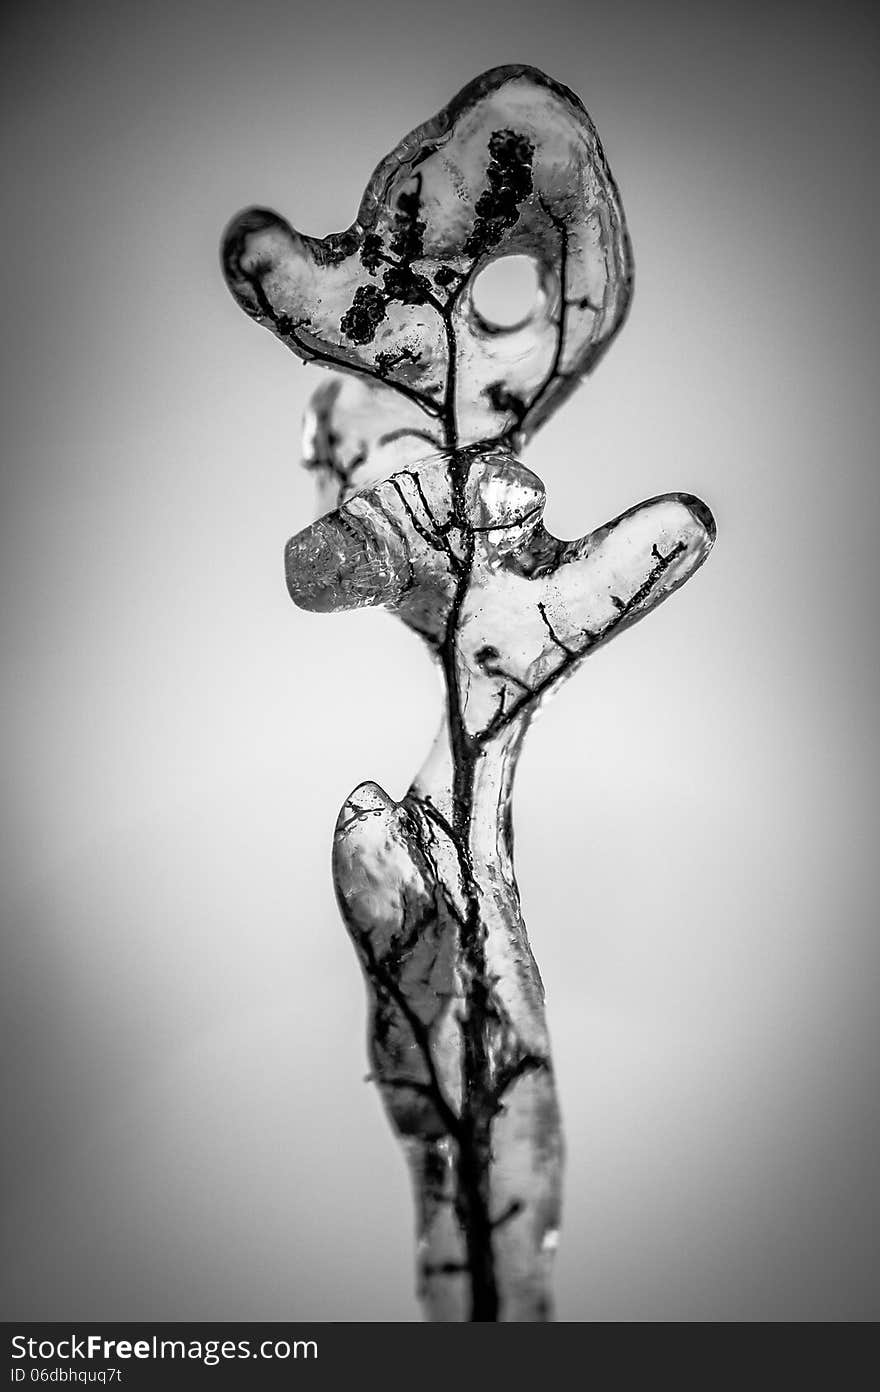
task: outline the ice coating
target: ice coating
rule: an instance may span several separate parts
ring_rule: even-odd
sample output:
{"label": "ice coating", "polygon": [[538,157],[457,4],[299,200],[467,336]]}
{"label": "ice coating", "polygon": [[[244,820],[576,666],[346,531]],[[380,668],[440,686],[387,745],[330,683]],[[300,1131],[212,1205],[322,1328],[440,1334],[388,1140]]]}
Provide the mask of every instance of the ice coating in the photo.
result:
{"label": "ice coating", "polygon": [[[242,307],[302,358],[353,371],[395,387],[419,413],[421,427],[439,446],[454,447],[498,438],[521,444],[590,370],[624,321],[631,292],[632,264],[622,207],[595,130],[581,102],[573,93],[534,68],[510,66],[491,70],[467,86],[444,111],[409,134],[379,165],[367,187],[354,225],[320,241],[301,234],[276,212],[253,207],[234,217],[224,236],[223,261],[228,283]],[[472,291],[476,275],[494,260],[513,255],[533,258],[541,288],[531,316],[513,331],[495,331],[475,310]]]}
{"label": "ice coating", "polygon": [[[549,1318],[551,1264],[560,1222],[562,1140],[540,976],[528,941],[513,867],[512,788],[523,737],[540,704],[595,651],[673,594],[700,566],[714,543],[715,525],[705,503],[679,492],[651,499],[575,541],[559,541],[543,527],[544,485],[514,454],[597,361],[625,320],[632,284],[631,253],[620,199],[592,124],[578,98],[533,67],[496,68],[468,85],[443,112],[407,136],[374,172],[352,228],[320,241],[301,235],[277,214],[254,208],[233,219],[223,242],[223,265],[241,307],[305,360],[341,370],[316,390],[305,417],[304,462],[317,481],[319,518],[289,540],[284,557],[288,590],[298,607],[320,614],[374,605],[386,608],[421,636],[444,677],[445,702],[439,733],[421,770],[400,802],[369,780],[347,798],[334,833],[333,874],[340,907],[367,980],[371,1071],[410,1166],[416,1203],[420,1294],[432,1319],[533,1320]],[[475,310],[474,284],[489,263],[512,255],[532,257],[541,289],[529,313],[504,329]]]}

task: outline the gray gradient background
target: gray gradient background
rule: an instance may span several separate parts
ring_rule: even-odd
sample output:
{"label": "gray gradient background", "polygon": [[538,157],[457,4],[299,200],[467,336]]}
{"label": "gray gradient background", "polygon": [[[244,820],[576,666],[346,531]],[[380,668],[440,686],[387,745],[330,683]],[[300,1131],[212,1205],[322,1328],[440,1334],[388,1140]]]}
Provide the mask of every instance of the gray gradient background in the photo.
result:
{"label": "gray gradient background", "polygon": [[548,526],[571,537],[662,490],[694,490],[715,509],[720,539],[706,569],[665,608],[591,661],[547,712],[526,746],[515,800],[519,876],[530,933],[545,978],[568,1141],[565,1227],[558,1262],[558,1314],[567,1320],[862,1319],[877,1317],[880,1174],[876,787],[878,432],[876,25],[868,5],[500,3],[322,3],[29,5],[6,24],[3,93],[3,783],[4,1253],[6,1318],[414,1319],[411,1206],[405,1170],[365,1074],[364,991],[331,894],[328,845],[338,806],[366,776],[400,796],[430,742],[440,702],[437,681],[416,641],[385,615],[305,616],[286,599],[281,547],[312,514],[312,485],[297,469],[299,414],[319,378],[238,312],[219,279],[217,243],[226,218],[249,201],[270,204],[316,235],[347,226],[376,159],[481,69],[503,61],[532,61],[580,92],[595,119],[623,194],[638,260],[634,313],[608,358],[526,454],[549,484]]}

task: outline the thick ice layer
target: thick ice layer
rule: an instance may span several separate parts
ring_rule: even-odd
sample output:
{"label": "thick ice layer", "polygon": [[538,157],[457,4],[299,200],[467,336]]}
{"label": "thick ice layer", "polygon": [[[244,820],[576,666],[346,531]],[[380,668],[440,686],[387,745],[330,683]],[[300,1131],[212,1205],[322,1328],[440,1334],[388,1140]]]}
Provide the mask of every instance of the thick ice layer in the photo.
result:
{"label": "thick ice layer", "polygon": [[[442,113],[410,133],[378,166],[364,195],[355,223],[346,231],[319,241],[296,231],[280,214],[259,208],[247,209],[231,221],[224,238],[223,261],[228,283],[242,307],[301,357],[352,371],[394,387],[419,412],[419,426],[437,446],[455,446],[498,438],[526,439],[592,367],[624,321],[631,290],[631,256],[619,197],[592,123],[577,96],[536,69],[510,66],[491,70],[467,86]],[[477,276],[490,262],[521,255],[533,260],[540,292],[524,319],[507,329],[487,321],[477,310],[473,292]]]}
{"label": "thick ice layer", "polygon": [[[316,391],[305,421],[304,462],[317,478],[320,518],[289,541],[284,559],[289,593],[300,608],[323,612],[383,605],[423,637],[443,674],[446,697],[440,734],[406,796],[398,803],[372,781],[358,786],[341,811],[334,838],[333,873],[343,916],[362,963],[370,999],[369,1045],[375,1079],[410,1165],[416,1197],[420,1290],[433,1319],[536,1320],[550,1313],[550,1265],[559,1227],[562,1143],[540,976],[528,942],[513,870],[511,798],[515,769],[526,730],[541,702],[597,648],[652,610],[695,572],[712,546],[715,528],[706,505],[682,493],[651,499],[577,541],[559,541],[543,527],[544,485],[513,454],[593,366],[626,318],[633,268],[620,200],[591,121],[576,96],[532,68],[506,67],[476,78],[443,112],[407,136],[373,174],[353,227],[322,242],[302,235],[275,213],[250,208],[228,227],[222,254],[229,285],[242,307],[304,359],[345,370]],[[511,256],[531,258],[539,292],[523,313],[505,303],[496,323],[478,306],[481,273]]]}

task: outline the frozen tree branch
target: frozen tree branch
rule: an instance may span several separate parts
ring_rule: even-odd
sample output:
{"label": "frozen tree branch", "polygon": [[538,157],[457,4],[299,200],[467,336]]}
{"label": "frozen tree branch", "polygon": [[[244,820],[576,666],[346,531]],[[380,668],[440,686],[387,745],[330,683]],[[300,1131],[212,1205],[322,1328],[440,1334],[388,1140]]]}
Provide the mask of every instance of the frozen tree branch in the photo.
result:
{"label": "frozen tree branch", "polygon": [[[285,559],[289,594],[302,609],[327,612],[381,604],[423,637],[443,674],[447,698],[439,735],[428,758],[400,803],[370,781],[355,789],[340,813],[334,837],[333,873],[342,912],[369,988],[372,1075],[410,1162],[416,1199],[421,1296],[433,1319],[534,1320],[549,1316],[551,1262],[559,1225],[562,1146],[541,980],[527,939],[513,868],[511,798],[517,758],[537,706],[594,650],[656,607],[699,567],[714,542],[714,523],[704,503],[680,493],[652,499],[578,541],[560,542],[543,527],[544,486],[513,454],[590,370],[625,320],[633,269],[622,208],[594,128],[577,97],[533,68],[508,66],[476,78],[441,114],[412,133],[377,167],[351,229],[321,242],[299,234],[274,212],[248,209],[228,227],[222,255],[228,281],[241,306],[303,359],[344,371],[316,393],[306,421],[305,462],[317,477],[322,517],[290,540]],[[525,316],[508,327],[491,324],[475,305],[475,287],[485,266],[512,255],[530,257],[541,291]]]}

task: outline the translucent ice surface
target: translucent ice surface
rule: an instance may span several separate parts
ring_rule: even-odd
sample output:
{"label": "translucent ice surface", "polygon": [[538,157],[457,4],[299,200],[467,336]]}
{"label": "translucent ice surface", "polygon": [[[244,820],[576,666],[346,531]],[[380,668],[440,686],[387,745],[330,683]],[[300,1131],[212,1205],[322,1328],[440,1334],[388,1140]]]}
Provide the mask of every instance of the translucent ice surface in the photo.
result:
{"label": "translucent ice surface", "polygon": [[505,66],[474,80],[443,112],[408,135],[376,169],[351,229],[320,241],[296,232],[279,214],[252,208],[232,220],[223,244],[227,282],[242,307],[302,358],[338,370],[315,392],[305,421],[304,462],[317,479],[320,517],[288,542],[285,560],[288,589],[297,606],[320,613],[382,605],[422,636],[444,677],[445,705],[436,744],[401,802],[367,781],[345,801],[334,835],[333,873],[342,913],[364,969],[370,1004],[369,1044],[375,1080],[410,1164],[416,1198],[420,1287],[427,1314],[433,1319],[532,1320],[549,1317],[550,1265],[559,1227],[562,1144],[541,981],[528,941],[513,869],[511,799],[515,768],[526,730],[541,702],[595,650],[669,596],[703,563],[715,539],[713,518],[700,500],[676,492],[645,502],[577,541],[559,541],[543,527],[544,485],[515,455],[590,370],[624,321],[632,289],[631,254],[620,199],[590,119],[577,97],[535,69]]}

